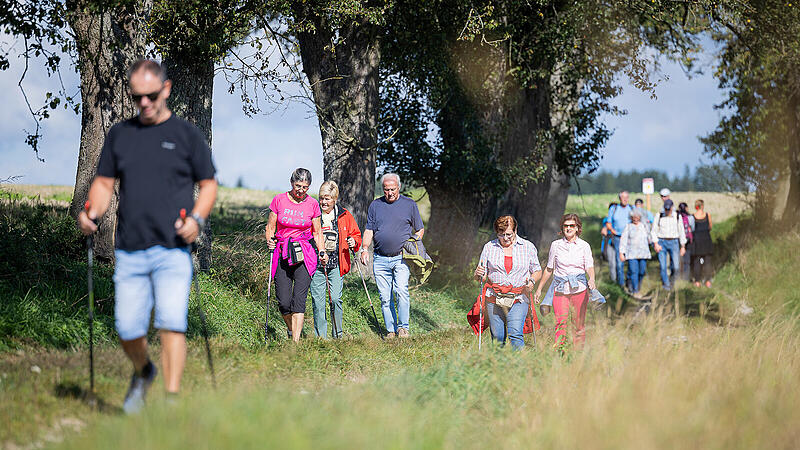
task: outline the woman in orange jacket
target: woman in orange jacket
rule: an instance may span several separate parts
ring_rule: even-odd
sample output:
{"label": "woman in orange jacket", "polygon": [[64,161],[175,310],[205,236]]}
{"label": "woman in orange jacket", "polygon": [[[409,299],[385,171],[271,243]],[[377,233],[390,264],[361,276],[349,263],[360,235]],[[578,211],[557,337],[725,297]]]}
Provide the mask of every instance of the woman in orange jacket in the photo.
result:
{"label": "woman in orange jacket", "polygon": [[328,303],[326,285],[330,285],[330,294],[334,309],[334,326],[331,334],[332,338],[340,338],[342,334],[342,302],[343,278],[349,271],[351,267],[350,250],[358,251],[362,241],[361,233],[352,214],[343,208],[336,205],[339,194],[338,186],[335,182],[329,180],[322,184],[319,191],[319,201],[322,212],[321,217],[325,251],[329,257],[327,265],[318,269],[313,276],[310,289],[312,297],[313,315],[315,335],[324,339],[327,338],[327,330],[326,307]]}

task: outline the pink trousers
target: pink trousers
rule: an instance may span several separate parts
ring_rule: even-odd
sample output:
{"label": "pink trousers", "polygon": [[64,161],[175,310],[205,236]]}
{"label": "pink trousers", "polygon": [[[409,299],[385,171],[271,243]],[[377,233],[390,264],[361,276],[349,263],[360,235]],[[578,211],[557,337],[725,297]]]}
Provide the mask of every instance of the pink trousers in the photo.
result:
{"label": "pink trousers", "polygon": [[566,343],[567,325],[568,317],[572,314],[572,321],[574,329],[574,336],[573,343],[576,348],[581,348],[585,340],[585,319],[588,300],[588,289],[574,294],[555,293],[553,299],[553,306],[556,323],[555,326],[555,342],[557,346],[562,346]]}

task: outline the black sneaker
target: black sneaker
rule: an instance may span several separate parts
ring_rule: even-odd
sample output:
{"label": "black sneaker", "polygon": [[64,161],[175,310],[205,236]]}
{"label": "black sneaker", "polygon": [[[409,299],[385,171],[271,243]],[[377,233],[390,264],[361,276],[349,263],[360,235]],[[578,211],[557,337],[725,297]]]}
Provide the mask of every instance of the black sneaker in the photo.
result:
{"label": "black sneaker", "polygon": [[132,376],[130,385],[123,404],[123,409],[126,414],[134,414],[140,411],[144,404],[145,397],[148,389],[156,377],[157,371],[156,367],[149,360],[148,363],[142,371],[142,375],[138,375],[135,371]]}

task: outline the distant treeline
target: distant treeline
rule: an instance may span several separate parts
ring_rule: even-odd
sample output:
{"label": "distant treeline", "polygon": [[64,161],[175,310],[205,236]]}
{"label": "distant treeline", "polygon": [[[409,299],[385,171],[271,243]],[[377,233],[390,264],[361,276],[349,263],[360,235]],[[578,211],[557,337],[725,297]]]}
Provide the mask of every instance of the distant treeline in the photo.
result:
{"label": "distant treeline", "polygon": [[746,184],[738,177],[734,173],[729,166],[722,164],[702,165],[692,170],[686,165],[682,175],[671,177],[665,172],[658,170],[643,170],[621,171],[615,174],[604,170],[591,174],[581,176],[571,181],[570,194],[584,194],[615,193],[625,190],[633,192],[642,192],[642,178],[653,178],[656,192],[665,187],[673,191],[729,192],[747,190]]}

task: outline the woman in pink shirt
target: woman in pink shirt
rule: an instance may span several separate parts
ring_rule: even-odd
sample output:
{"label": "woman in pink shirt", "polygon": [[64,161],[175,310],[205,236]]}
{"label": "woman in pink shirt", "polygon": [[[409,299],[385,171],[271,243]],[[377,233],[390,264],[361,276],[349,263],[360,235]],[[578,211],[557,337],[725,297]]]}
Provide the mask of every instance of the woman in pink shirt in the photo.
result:
{"label": "woman in pink shirt", "polygon": [[582,347],[585,337],[585,318],[590,290],[596,288],[591,248],[587,242],[579,238],[582,231],[582,224],[580,218],[575,214],[565,214],[561,220],[561,235],[564,237],[555,241],[551,244],[547,265],[534,296],[537,303],[541,297],[542,287],[550,277],[554,276],[554,289],[553,306],[556,320],[555,331],[555,339],[556,345],[562,347],[566,342],[566,324],[571,309],[573,310],[572,319],[575,332],[573,342],[576,347]]}
{"label": "woman in pink shirt", "polygon": [[[308,196],[307,192],[311,182],[311,174],[307,169],[297,168],[290,178],[292,189],[273,198],[269,206],[270,211],[265,233],[268,243],[268,248],[273,251],[271,272],[274,277],[279,309],[287,326],[289,337],[298,343],[302,331],[307,295],[319,258],[326,265],[328,259],[324,250],[321,226],[321,210],[317,200]],[[318,255],[311,242],[312,240],[321,251]]]}

